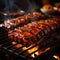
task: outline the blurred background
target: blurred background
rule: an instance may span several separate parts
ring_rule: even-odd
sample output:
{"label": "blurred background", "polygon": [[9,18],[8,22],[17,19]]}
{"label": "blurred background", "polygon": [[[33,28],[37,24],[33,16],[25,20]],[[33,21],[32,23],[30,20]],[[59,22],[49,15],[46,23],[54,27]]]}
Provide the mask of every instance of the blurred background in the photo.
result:
{"label": "blurred background", "polygon": [[40,11],[40,7],[41,8],[45,5],[50,5],[56,7],[54,6],[59,7],[60,7],[60,0],[0,0],[0,22],[3,20],[1,19],[5,20],[10,19],[12,14],[13,16],[15,12],[16,14],[14,15],[16,15],[18,11],[19,13],[22,9],[25,13],[26,14],[30,12],[36,11]]}
{"label": "blurred background", "polygon": [[55,3],[60,3],[60,0],[0,0],[0,11],[5,11],[5,12],[9,10],[11,11],[12,10],[20,10],[21,9],[26,11],[30,9],[31,7],[32,9],[35,5],[39,5],[37,6],[41,7],[45,4],[50,4],[54,6],[55,5],[57,4]]}

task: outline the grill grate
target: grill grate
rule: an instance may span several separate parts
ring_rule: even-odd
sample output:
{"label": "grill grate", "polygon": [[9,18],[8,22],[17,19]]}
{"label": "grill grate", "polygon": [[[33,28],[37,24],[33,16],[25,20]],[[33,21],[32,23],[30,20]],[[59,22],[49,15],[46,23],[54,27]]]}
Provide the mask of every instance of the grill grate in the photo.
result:
{"label": "grill grate", "polygon": [[[28,59],[33,59],[37,57],[47,51],[51,49],[51,47],[52,47],[58,44],[59,42],[53,38],[58,34],[55,30],[53,33],[53,34],[46,36],[45,35],[45,31],[46,30],[42,31],[44,35],[44,37],[39,38],[40,40],[37,41],[39,42],[34,43],[29,46],[28,47],[18,43],[18,42],[13,41],[8,39],[7,35],[9,34],[5,31],[4,30],[3,28],[1,31],[0,38],[1,36],[0,40],[1,38],[0,43],[0,48],[2,48],[7,51],[21,57]],[[48,26],[50,30],[53,28]],[[35,36],[38,40],[38,37],[38,36],[39,35]],[[58,24],[57,23],[57,25],[58,25]],[[59,24],[59,26],[60,26],[60,25]],[[57,29],[56,28],[56,30],[57,30]],[[35,39],[36,38],[34,38],[34,39]]]}
{"label": "grill grate", "polygon": [[[31,46],[31,47],[26,47],[22,45],[13,41],[5,39],[5,40],[0,41],[0,44],[1,46],[0,47],[2,47],[4,49],[21,57],[26,58],[28,57],[28,58],[32,58],[32,59],[47,51],[46,48],[49,50],[51,45],[53,45],[56,44],[56,41],[50,38],[50,40],[48,40],[48,38],[47,39],[45,39],[45,41],[42,41],[38,43]],[[37,47],[37,49],[34,51],[31,52],[31,53],[28,53],[29,50],[31,49],[34,50],[35,47]],[[57,33],[52,36],[52,37],[55,36]],[[25,47],[26,49],[22,50]],[[12,42],[14,42],[12,45]],[[54,42],[54,43],[51,43],[51,42]],[[49,45],[47,46],[47,44]],[[2,43],[2,42],[4,42]],[[43,51],[41,52],[41,51]],[[48,41],[47,40],[48,40]],[[42,47],[43,46],[43,47]],[[49,49],[48,48],[49,48]],[[39,53],[40,52],[40,53]],[[39,54],[38,53],[39,53]]]}

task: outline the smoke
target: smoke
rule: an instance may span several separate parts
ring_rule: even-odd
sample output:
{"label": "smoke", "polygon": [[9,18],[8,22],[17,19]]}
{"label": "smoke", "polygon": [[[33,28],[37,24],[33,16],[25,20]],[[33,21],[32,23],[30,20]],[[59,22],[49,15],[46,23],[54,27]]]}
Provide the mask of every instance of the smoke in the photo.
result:
{"label": "smoke", "polygon": [[35,0],[30,1],[28,0],[28,4],[29,4],[28,8],[27,13],[32,12],[36,11],[34,9],[35,4],[36,5],[34,1]]}
{"label": "smoke", "polygon": [[15,3],[14,4],[15,0],[2,0],[5,6],[4,10],[5,14],[4,12],[4,18],[3,16],[4,20],[11,19],[11,16],[6,16],[11,12],[16,11],[20,11],[20,9]]}
{"label": "smoke", "polygon": [[7,14],[8,13],[16,10],[17,11],[21,9],[14,3],[16,1],[12,0],[4,0],[5,7],[4,10]]}
{"label": "smoke", "polygon": [[[15,0],[3,0],[4,3],[5,5],[4,11],[5,13],[8,13],[4,15],[6,15],[9,14],[10,12],[13,12],[13,11],[20,11],[21,9],[18,7],[18,5],[15,4]],[[34,10],[34,7],[36,5],[35,3],[34,0],[31,1],[30,0],[26,0],[28,5],[29,4],[28,9],[27,10],[26,13],[33,12],[33,11],[36,11]],[[4,16],[4,18],[6,20],[6,19],[10,19],[11,18],[11,16],[8,16],[6,17],[6,16]],[[25,8],[27,8],[26,6]],[[19,2],[18,0],[17,0]],[[24,0],[25,1],[25,0]],[[20,3],[21,3],[21,2]],[[22,4],[23,5],[23,4]]]}

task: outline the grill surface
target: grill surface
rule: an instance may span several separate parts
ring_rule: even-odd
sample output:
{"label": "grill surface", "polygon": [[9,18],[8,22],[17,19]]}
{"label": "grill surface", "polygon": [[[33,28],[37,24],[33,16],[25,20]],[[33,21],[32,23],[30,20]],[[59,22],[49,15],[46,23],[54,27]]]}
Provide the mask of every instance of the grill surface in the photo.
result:
{"label": "grill surface", "polygon": [[[5,57],[7,57],[7,59],[6,60],[13,60],[9,58],[13,58],[14,60],[18,59],[18,58],[22,60],[23,58],[24,60],[34,60],[35,59],[39,60],[39,59],[42,59],[44,55],[46,57],[49,54],[49,58],[47,58],[47,60],[50,58],[50,55],[52,56],[54,53],[55,52],[55,47],[57,49],[57,47],[60,47],[60,39],[57,39],[56,37],[60,32],[59,32],[60,29],[56,29],[56,31],[52,33],[54,33],[48,36],[46,36],[46,39],[45,36],[38,41],[38,43],[34,43],[27,47],[28,46],[23,45],[19,43],[12,40],[10,40],[8,39],[8,32],[3,27],[0,28],[0,52],[3,52],[3,54],[5,54]],[[60,22],[59,22],[60,23]],[[59,24],[58,25],[59,25]],[[48,26],[49,27],[49,26]],[[45,55],[46,55],[46,56]],[[43,60],[44,60],[44,59]]]}
{"label": "grill surface", "polygon": [[[16,42],[9,40],[5,37],[3,37],[4,40],[1,39],[0,42],[0,47],[4,52],[5,50],[7,54],[11,55],[12,58],[13,55],[17,57],[16,58],[20,57],[20,59],[22,59],[31,60],[36,58],[36,60],[38,56],[41,56],[46,52],[53,49],[54,47],[59,46],[59,40],[55,39],[54,39],[56,35],[57,37],[57,32],[55,32],[55,33],[51,35],[52,36],[45,38],[47,39],[43,39],[45,40],[37,44],[32,45],[34,46],[29,47],[21,46],[23,45],[19,44]],[[32,48],[34,48],[37,50],[30,52],[32,53],[28,53],[28,51],[31,49],[35,50]],[[38,52],[39,50],[39,55],[36,54],[36,52]],[[37,47],[38,45],[39,49],[37,49],[36,49]],[[4,32],[6,33],[5,30]],[[1,33],[2,33],[2,32],[1,31]],[[57,44],[58,44],[58,45],[57,46]],[[23,49],[25,50],[22,50]]]}

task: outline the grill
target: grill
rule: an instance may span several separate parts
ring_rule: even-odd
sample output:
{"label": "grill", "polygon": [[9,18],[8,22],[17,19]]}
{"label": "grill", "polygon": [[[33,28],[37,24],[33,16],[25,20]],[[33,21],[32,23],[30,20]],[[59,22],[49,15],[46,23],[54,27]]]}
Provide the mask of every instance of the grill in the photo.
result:
{"label": "grill", "polygon": [[[59,5],[60,3],[56,2],[51,5],[51,4],[52,3],[47,0],[46,1],[42,0],[39,1],[33,0],[34,1],[30,0],[25,0],[27,1],[21,0],[2,0],[2,1],[0,0],[0,8],[1,6],[0,11],[1,9],[0,14],[1,21],[0,24],[0,60],[60,60],[60,49],[59,51],[60,47],[60,7]],[[57,59],[54,59],[55,58]]]}
{"label": "grill", "polygon": [[[40,44],[34,45],[33,46],[28,48],[29,47],[21,46],[20,44],[18,44],[10,40],[9,42],[8,40],[3,40],[3,41],[0,41],[0,48],[3,50],[6,51],[5,53],[8,54],[8,56],[10,56],[12,58],[13,55],[13,57],[16,56],[16,58],[19,56],[20,59],[27,59],[27,60],[33,60],[34,58],[37,58],[37,57],[50,50],[50,49],[52,49],[57,46],[57,44],[59,44],[58,40],[55,41],[54,39],[51,39],[47,41],[46,39],[45,41]],[[29,52],[31,51],[31,53],[27,53],[27,50]],[[38,47],[41,47],[38,49]],[[48,47],[47,44],[48,44]],[[35,51],[34,51],[35,48]],[[52,42],[54,42],[52,43]],[[14,43],[12,44],[12,43]],[[13,44],[15,44],[13,45]],[[44,46],[42,47],[42,46]],[[3,43],[2,43],[3,42]]]}
{"label": "grill", "polygon": [[[57,32],[55,32],[55,33],[50,36],[51,37],[44,38],[43,42],[42,39],[39,41],[42,41],[36,44],[34,44],[28,47],[23,46],[22,44],[18,44],[17,42],[10,40],[7,39],[7,36],[4,36],[0,41],[0,46],[1,52],[2,50],[5,54],[5,57],[7,57],[7,60],[10,59],[11,60],[12,57],[14,60],[20,58],[21,59],[32,60],[41,58],[41,56],[44,56],[44,53],[49,54],[47,53],[49,50],[50,54],[52,54],[51,51],[52,50],[53,52],[54,48],[57,48],[55,47],[59,46],[59,40],[54,38],[56,37],[54,36],[57,36]],[[4,32],[5,35],[7,35],[6,31],[3,30],[2,32]],[[2,36],[4,34],[0,35]],[[15,59],[15,57],[16,57],[16,58]]]}
{"label": "grill", "polygon": [[[42,32],[43,32],[44,36],[40,38],[40,40],[39,39],[37,43],[30,44],[29,46],[26,46],[22,44],[17,42],[17,41],[13,41],[13,40],[8,39],[8,33],[7,30],[5,29],[5,27],[2,27],[0,28],[0,52],[5,56],[6,60],[16,60],[16,59],[21,59],[21,60],[24,59],[24,60],[34,60],[34,59],[37,59],[37,60],[44,60],[45,58],[46,57],[48,60],[50,57],[53,56],[57,49],[58,50],[58,48],[56,48],[60,46],[60,44],[59,45],[60,41],[59,41],[59,38],[55,37],[59,35],[60,32],[59,31],[60,29],[59,28],[60,28],[60,25],[59,24],[60,22],[59,20],[56,20],[57,24],[54,25],[54,27],[56,27],[56,29],[53,29],[52,26],[49,26],[49,25],[45,24],[45,26],[48,26],[49,29],[50,29],[51,32],[52,32],[52,30],[54,30],[52,35],[52,33],[50,35],[49,34],[47,35],[45,34],[45,30],[42,30]],[[38,39],[38,36],[35,36],[33,39],[35,40],[37,38]],[[46,56],[50,56],[48,58]],[[28,42],[27,45],[29,42]],[[45,56],[45,55],[47,55]],[[44,57],[44,59],[43,58]],[[53,18],[54,19],[54,18]],[[5,55],[4,55],[5,54]]]}

